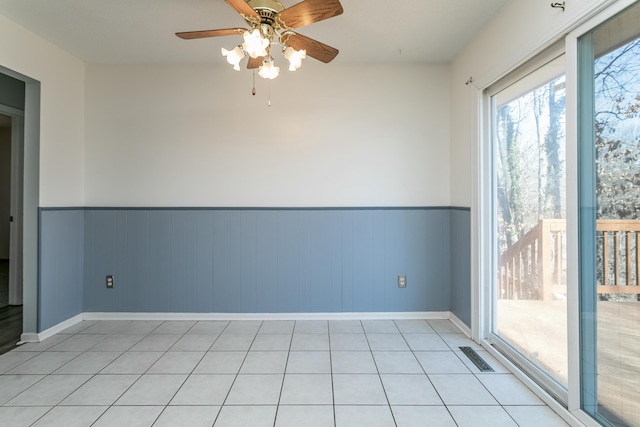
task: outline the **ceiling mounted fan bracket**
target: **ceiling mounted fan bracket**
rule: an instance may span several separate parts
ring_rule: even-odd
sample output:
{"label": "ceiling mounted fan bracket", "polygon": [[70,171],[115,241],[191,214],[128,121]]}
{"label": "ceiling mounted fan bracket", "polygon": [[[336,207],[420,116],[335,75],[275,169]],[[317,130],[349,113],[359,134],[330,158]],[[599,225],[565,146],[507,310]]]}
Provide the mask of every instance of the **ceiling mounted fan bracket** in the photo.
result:
{"label": "ceiling mounted fan bracket", "polygon": [[278,0],[248,0],[248,5],[254,9],[259,16],[259,20],[254,18],[249,24],[261,25],[267,25],[277,31],[284,27],[280,26],[279,13],[286,9]]}
{"label": "ceiling mounted fan bracket", "polygon": [[266,10],[270,11],[274,14],[278,13],[285,9],[285,8],[279,1],[275,0],[250,0],[247,2],[249,6],[255,10],[260,14],[260,10]]}

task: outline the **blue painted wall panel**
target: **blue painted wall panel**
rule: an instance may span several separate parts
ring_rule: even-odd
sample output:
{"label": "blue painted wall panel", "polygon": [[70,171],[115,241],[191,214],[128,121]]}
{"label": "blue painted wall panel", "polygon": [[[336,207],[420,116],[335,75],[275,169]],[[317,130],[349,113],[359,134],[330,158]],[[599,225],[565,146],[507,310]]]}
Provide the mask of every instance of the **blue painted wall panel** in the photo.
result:
{"label": "blue painted wall panel", "polygon": [[451,233],[450,237],[451,245],[451,253],[450,258],[452,261],[450,288],[451,292],[450,311],[468,326],[471,327],[471,277],[470,252],[471,246],[470,237],[470,211],[465,209],[456,209],[451,211]]}
{"label": "blue painted wall panel", "polygon": [[256,238],[257,248],[257,266],[256,266],[258,286],[256,291],[257,299],[257,312],[272,313],[277,312],[278,298],[278,267],[277,263],[278,257],[277,249],[278,225],[278,211],[259,211],[257,214],[257,234]]}
{"label": "blue painted wall panel", "polygon": [[340,245],[342,254],[341,258],[342,262],[341,276],[340,279],[342,283],[342,294],[341,298],[342,304],[342,311],[349,312],[354,311],[353,277],[354,253],[353,225],[354,217],[354,211],[346,211],[341,213],[342,219],[342,228],[340,232]]}
{"label": "blue painted wall panel", "polygon": [[186,231],[185,244],[186,248],[185,259],[185,287],[183,290],[185,297],[185,312],[198,312],[197,303],[197,287],[193,285],[198,281],[197,272],[198,259],[197,236],[199,232],[197,228],[197,211],[189,211],[185,213],[186,219]]}
{"label": "blue painted wall panel", "polygon": [[300,216],[298,212],[292,211],[282,211],[278,213],[277,236],[277,281],[278,291],[277,312],[295,312],[300,311],[299,289],[298,284],[300,280],[299,244],[300,240],[299,236],[300,230]]}
{"label": "blue painted wall panel", "polygon": [[331,270],[332,266],[331,261],[331,212],[319,211],[313,211],[309,213],[309,256],[310,260],[309,270],[310,290],[309,294],[310,302],[310,312],[332,312],[332,295]]}
{"label": "blue painted wall panel", "polygon": [[231,240],[236,239],[236,236],[231,236],[229,211],[218,210],[213,212],[213,235],[212,239],[213,247],[213,312],[228,312],[232,311],[230,305],[230,287],[233,286],[229,269],[231,255],[229,249]]}
{"label": "blue painted wall panel", "polygon": [[[60,299],[57,293],[74,295],[57,304],[61,311],[264,312],[417,311],[452,311],[465,322],[470,322],[469,261],[469,211],[457,209],[264,209],[109,209],[43,210],[41,235],[42,267],[42,326],[62,318],[48,301]],[[103,280],[108,273],[116,278],[116,289],[107,290]],[[407,289],[397,288],[397,274],[407,274]],[[81,252],[80,256],[70,257],[74,252]]]}
{"label": "blue painted wall panel", "polygon": [[257,312],[257,291],[258,287],[257,264],[257,211],[242,211],[240,214],[241,227],[240,242],[240,248],[241,266],[239,271],[240,283],[240,312]]}
{"label": "blue painted wall panel", "polygon": [[126,246],[125,251],[127,255],[125,270],[124,274],[125,276],[126,311],[134,311],[147,312],[149,309],[149,279],[148,275],[149,265],[149,211],[131,211],[126,213]]}
{"label": "blue painted wall panel", "polygon": [[330,236],[331,240],[330,257],[331,272],[330,276],[331,286],[331,312],[344,312],[343,305],[342,261],[343,259],[342,236],[342,211],[331,211],[331,232]]}
{"label": "blue painted wall panel", "polygon": [[171,219],[169,211],[153,211],[149,213],[149,257],[148,280],[149,306],[148,310],[151,312],[170,312],[169,296],[171,283],[170,281],[171,265]]}
{"label": "blue painted wall panel", "polygon": [[227,270],[228,280],[227,286],[228,292],[227,310],[230,312],[241,312],[242,303],[241,298],[241,293],[238,288],[240,284],[240,272],[242,269],[243,261],[241,257],[242,252],[241,247],[241,218],[238,212],[229,211],[228,220],[229,237],[227,250],[228,254]]}
{"label": "blue painted wall panel", "polygon": [[112,289],[106,289],[106,275],[114,275],[114,280],[117,281],[118,277],[114,272],[116,251],[116,235],[115,231],[116,225],[116,218],[111,211],[98,211],[93,213],[92,229],[94,241],[93,252],[92,272],[90,279],[94,285],[92,288],[92,295],[95,301],[103,301],[104,311],[117,311],[117,305],[114,291],[120,288],[116,286]]}
{"label": "blue painted wall panel", "polygon": [[352,286],[352,301],[353,311],[358,312],[369,312],[374,311],[374,283],[375,266],[374,255],[374,212],[370,210],[353,211],[353,224],[352,228],[353,232],[352,245],[353,249]]}
{"label": "blue painted wall panel", "polygon": [[40,212],[40,242],[38,331],[42,331],[83,312],[84,300],[83,287],[84,277],[85,217],[82,209],[64,211],[54,210]]}
{"label": "blue painted wall panel", "polygon": [[169,281],[170,285],[168,295],[169,299],[168,312],[187,312],[186,299],[187,279],[186,281],[187,259],[187,212],[183,211],[172,211],[170,214],[169,232],[170,236],[169,251],[169,266],[170,270],[169,277]]}
{"label": "blue painted wall panel", "polygon": [[386,253],[390,251],[385,239],[385,233],[386,211],[379,210],[373,212],[373,246],[374,250],[373,271],[373,284],[374,302],[373,311],[385,311],[385,307],[387,306],[385,294],[386,288],[393,285],[388,283],[386,276]]}
{"label": "blue painted wall panel", "polygon": [[406,212],[398,210],[385,211],[384,224],[384,240],[386,250],[384,252],[384,265],[383,282],[386,310],[398,312],[406,311],[406,288],[398,288],[397,283],[397,276],[400,274],[406,274],[407,269],[406,258]]}
{"label": "blue painted wall panel", "polygon": [[[95,300],[94,293],[98,286],[93,286],[93,281],[95,253],[94,231],[93,233],[95,212],[93,211],[86,211],[84,217],[84,247],[83,256],[84,260],[83,295],[83,307],[85,311],[96,311],[94,304]],[[40,248],[42,256],[48,255],[42,246]],[[41,218],[47,216],[47,211],[41,211]],[[41,230],[41,235],[47,230]]]}
{"label": "blue painted wall panel", "polygon": [[[127,311],[128,299],[128,287],[127,268],[129,260],[126,250],[127,244],[127,225],[128,223],[126,211],[113,211],[110,213],[114,216],[115,228],[115,236],[116,246],[115,265],[113,271],[115,284],[112,290],[115,297],[116,305],[115,311]],[[101,282],[97,282],[99,287]],[[103,282],[102,286],[106,286]]]}
{"label": "blue painted wall panel", "polygon": [[427,226],[428,218],[420,211],[412,210],[405,213],[406,226],[405,231],[406,235],[405,242],[406,251],[405,252],[406,274],[408,282],[407,287],[404,291],[405,297],[406,310],[411,311],[420,311],[427,299],[427,286],[415,286],[415,284],[428,284],[429,279],[426,264],[426,259],[429,255],[429,248]]}
{"label": "blue painted wall panel", "polygon": [[214,211],[196,211],[196,217],[195,240],[196,280],[195,284],[196,308],[196,312],[213,312],[213,267],[214,245]]}
{"label": "blue painted wall panel", "polygon": [[84,275],[84,267],[77,262],[81,259],[84,259],[84,217],[83,213],[77,212],[67,224],[68,235],[66,251],[64,254],[72,254],[71,262],[67,262],[69,258],[65,255],[63,261],[65,274],[64,278],[66,283],[65,294],[62,298],[64,302],[64,315],[61,317],[66,317],[68,313],[76,313],[83,308],[83,292],[81,291]]}
{"label": "blue painted wall panel", "polygon": [[299,262],[300,268],[299,285],[299,306],[300,312],[311,312],[311,265],[310,244],[311,240],[310,213],[307,211],[299,211],[300,220],[299,225],[300,229],[299,234]]}
{"label": "blue painted wall panel", "polygon": [[449,212],[443,210],[435,211],[428,223],[428,230],[429,251],[426,257],[427,261],[426,265],[428,277],[427,288],[427,298],[426,303],[428,311],[433,311],[448,310],[450,303],[450,276],[451,268],[450,264],[449,235]]}

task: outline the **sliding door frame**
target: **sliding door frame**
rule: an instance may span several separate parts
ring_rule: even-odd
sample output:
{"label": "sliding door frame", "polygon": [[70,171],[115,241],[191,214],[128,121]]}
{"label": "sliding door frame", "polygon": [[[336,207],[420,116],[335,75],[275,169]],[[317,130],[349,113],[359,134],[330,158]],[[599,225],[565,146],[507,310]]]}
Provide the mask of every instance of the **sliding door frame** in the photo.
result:
{"label": "sliding door frame", "polygon": [[[601,24],[633,5],[637,0],[619,0],[605,10],[576,28],[565,37],[568,62],[571,61],[571,85],[567,84],[567,93],[572,93],[571,112],[567,111],[568,124],[567,131],[568,140],[567,151],[567,168],[571,167],[572,178],[570,207],[573,220],[567,230],[568,242],[568,275],[571,274],[571,283],[569,301],[573,302],[569,313],[569,411],[586,425],[601,426],[593,417],[582,409],[584,405],[583,389],[587,380],[584,376],[584,369],[590,368],[581,364],[584,357],[584,334],[586,326],[581,315],[585,303],[594,304],[595,295],[590,296],[584,295],[580,286],[582,273],[580,263],[580,259],[583,248],[584,238],[592,239],[596,236],[586,236],[580,231],[586,226],[585,221],[595,222],[595,218],[582,218],[580,211],[581,199],[594,197],[585,193],[586,187],[585,179],[596,179],[590,174],[586,174],[582,169],[587,162],[593,164],[594,159],[588,157],[579,146],[580,140],[585,137],[593,137],[592,125],[580,122],[579,102],[584,105],[579,99],[580,83],[579,79],[580,69],[588,64],[580,64],[579,39]],[[588,336],[591,345],[595,346],[595,337]],[[595,183],[591,183],[589,188],[594,188]]]}
{"label": "sliding door frame", "polygon": [[[472,338],[483,346],[489,353],[500,361],[570,424],[596,427],[601,425],[589,414],[582,410],[582,392],[580,330],[580,282],[579,245],[580,241],[579,220],[579,157],[578,142],[579,132],[578,109],[578,38],[633,4],[638,0],[602,0],[561,28],[536,50],[515,63],[501,74],[475,80],[475,89],[470,91],[469,99],[472,118],[471,141],[476,141],[472,148],[473,175],[476,179],[472,191],[471,243],[472,277]],[[493,261],[495,257],[492,241],[494,234],[492,199],[493,173],[492,145],[490,123],[490,99],[484,94],[487,88],[514,69],[537,55],[554,42],[564,40],[566,64],[566,136],[567,264],[568,391],[566,406],[555,400],[536,383],[515,366],[491,344],[492,312],[492,287],[495,280]]]}

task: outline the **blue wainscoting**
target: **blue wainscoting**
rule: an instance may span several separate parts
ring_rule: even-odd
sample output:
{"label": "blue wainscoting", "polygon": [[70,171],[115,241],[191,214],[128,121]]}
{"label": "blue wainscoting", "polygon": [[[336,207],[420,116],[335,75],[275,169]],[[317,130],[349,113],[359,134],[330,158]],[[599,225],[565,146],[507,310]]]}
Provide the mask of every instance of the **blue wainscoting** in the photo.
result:
{"label": "blue wainscoting", "polygon": [[451,292],[450,311],[470,328],[471,326],[471,282],[470,284],[471,259],[470,251],[471,245],[470,240],[471,236],[470,231],[470,210],[466,208],[452,208],[451,213],[451,233],[450,237],[451,247],[451,263],[452,267],[451,276]]}
{"label": "blue wainscoting", "polygon": [[[323,312],[449,311],[451,274],[450,261],[450,209],[442,209],[99,209],[86,209],[85,226],[84,310],[88,312],[126,312],[271,313]],[[407,289],[397,288],[398,274],[407,274]],[[115,289],[106,289],[105,278],[109,273],[115,276]]]}
{"label": "blue wainscoting", "polygon": [[85,213],[83,209],[71,209],[57,210],[40,210],[40,249],[38,307],[38,332],[43,331],[83,312],[84,271],[84,245]]}
{"label": "blue wainscoting", "polygon": [[[469,254],[469,209],[428,208],[328,208],[262,209],[95,208],[41,209],[40,331],[82,312],[268,313],[450,311],[470,325]],[[407,288],[397,288],[398,274],[407,274]],[[105,275],[114,275],[115,288],[106,289]]]}

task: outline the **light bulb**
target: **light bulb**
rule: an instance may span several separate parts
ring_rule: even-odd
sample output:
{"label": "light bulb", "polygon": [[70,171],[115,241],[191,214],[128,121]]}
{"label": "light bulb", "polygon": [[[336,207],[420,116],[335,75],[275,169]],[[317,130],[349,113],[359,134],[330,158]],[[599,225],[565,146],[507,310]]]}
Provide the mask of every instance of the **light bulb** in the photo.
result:
{"label": "light bulb", "polygon": [[256,58],[260,57],[267,56],[266,48],[269,46],[270,42],[269,40],[263,37],[259,29],[255,28],[250,31],[245,31],[243,36],[244,40],[243,49],[248,53],[251,58]]}
{"label": "light bulb", "polygon": [[240,71],[239,62],[243,59],[245,55],[239,45],[237,47],[230,51],[223,48],[221,50],[222,55],[226,57],[228,63],[234,66],[233,69],[239,71]]}
{"label": "light bulb", "polygon": [[272,58],[268,57],[270,58],[264,60],[263,65],[259,67],[259,71],[258,73],[262,78],[269,79],[275,79],[279,74],[280,68],[275,66]]}
{"label": "light bulb", "polygon": [[284,50],[283,54],[285,58],[289,61],[290,65],[289,70],[291,71],[295,71],[302,66],[302,60],[306,58],[306,50],[300,50],[298,51],[293,48],[289,46]]}

